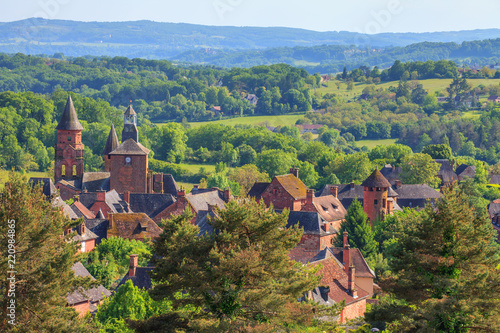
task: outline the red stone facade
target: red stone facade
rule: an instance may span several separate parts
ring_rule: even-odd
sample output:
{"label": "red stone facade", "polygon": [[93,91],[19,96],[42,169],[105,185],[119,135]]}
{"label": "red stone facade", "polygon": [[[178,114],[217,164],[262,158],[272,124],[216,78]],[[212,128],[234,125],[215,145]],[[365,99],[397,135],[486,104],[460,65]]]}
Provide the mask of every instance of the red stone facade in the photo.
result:
{"label": "red stone facade", "polygon": [[84,154],[84,146],[81,141],[81,130],[57,130],[57,143],[55,149],[55,162],[54,166],[55,178],[55,183],[65,178],[82,177],[84,170],[84,162],[83,158]]}
{"label": "red stone facade", "polygon": [[365,186],[363,194],[363,208],[364,212],[368,215],[369,220],[373,222],[379,217],[383,217],[388,214],[387,208],[388,188],[382,187],[369,187]]}
{"label": "red stone facade", "polygon": [[163,211],[154,217],[153,222],[159,223],[161,220],[170,219],[175,215],[181,215],[184,211],[186,207],[190,207],[189,208],[193,214],[193,217],[190,223],[194,224],[196,220],[196,213],[192,206],[189,203],[185,197],[185,191],[183,195],[181,191],[178,194],[177,201],[168,207]]}
{"label": "red stone facade", "polygon": [[279,181],[275,177],[267,188],[262,195],[262,199],[267,206],[273,205],[275,209],[281,210],[286,208],[295,211],[301,211],[302,206],[305,202],[305,198],[297,200],[287,192]]}
{"label": "red stone facade", "polygon": [[80,194],[80,190],[75,190],[60,183],[57,183],[56,186],[60,193],[60,197],[65,201],[70,199]]}
{"label": "red stone facade", "polygon": [[319,251],[332,246],[333,241],[337,234],[323,235],[323,236],[311,234],[303,234],[299,244],[303,245],[306,251]]}
{"label": "red stone facade", "polygon": [[344,324],[347,320],[351,320],[360,317],[364,316],[364,315],[366,311],[366,299],[362,299],[362,300],[346,305],[346,306],[342,311],[340,315],[340,319],[339,321]]}
{"label": "red stone facade", "polygon": [[82,317],[91,310],[89,308],[90,303],[88,300],[83,302],[71,305],[72,309],[73,307],[79,315],[79,317]]}
{"label": "red stone facade", "polygon": [[[109,173],[110,171],[110,188],[115,190],[121,194],[127,191],[134,193],[148,193],[147,179],[148,167],[148,155],[111,155]],[[130,161],[128,164],[125,160],[130,157]]]}

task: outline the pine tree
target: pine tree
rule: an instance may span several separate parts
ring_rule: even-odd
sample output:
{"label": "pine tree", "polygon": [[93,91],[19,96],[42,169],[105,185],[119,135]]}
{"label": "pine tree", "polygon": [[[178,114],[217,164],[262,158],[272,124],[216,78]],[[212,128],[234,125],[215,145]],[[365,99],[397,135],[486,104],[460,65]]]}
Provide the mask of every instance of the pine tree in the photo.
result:
{"label": "pine tree", "polygon": [[[0,332],[85,332],[90,330],[85,320],[79,319],[75,309],[66,306],[66,295],[80,286],[89,287],[89,283],[76,278],[71,268],[77,259],[78,244],[72,241],[73,233],[63,237],[64,231],[75,224],[65,217],[59,208],[46,199],[39,187],[32,189],[25,177],[12,173],[0,195],[0,271],[2,275],[0,282],[0,317]],[[8,322],[11,318],[6,315],[12,313],[6,306],[15,300],[15,327]],[[10,280],[6,277],[15,277],[15,286],[11,295]],[[12,276],[8,271],[16,271]],[[12,250],[15,244],[15,257]]]}
{"label": "pine tree", "polygon": [[[216,217],[209,223],[218,231],[198,237],[199,228],[189,222],[191,218],[187,213],[165,222],[164,232],[155,243],[155,252],[158,256],[152,260],[156,268],[152,274],[153,281],[157,284],[150,294],[157,300],[170,299],[175,311],[156,318],[144,323],[133,323],[134,327],[140,331],[172,329],[178,324],[185,325],[187,321],[190,328],[200,331],[211,328],[217,331],[245,331],[252,328],[259,332],[274,331],[282,325],[311,322],[314,317],[312,305],[299,303],[297,300],[306,292],[313,289],[318,283],[317,268],[308,268],[289,259],[288,254],[301,238],[301,231],[296,227],[289,229],[285,228],[288,213],[278,214],[251,200],[229,202],[224,210],[216,210]],[[187,304],[202,311],[180,311]],[[172,296],[183,291],[184,297],[179,299]]]}
{"label": "pine tree", "polygon": [[[344,222],[342,222],[338,235],[342,235],[346,230],[348,233],[348,237],[349,245],[354,248],[358,248],[365,258],[377,252],[378,244],[375,239],[375,234],[372,229],[367,216],[363,209],[360,202],[355,198],[349,207]],[[342,237],[337,237],[335,244],[339,247],[343,247],[343,241]]]}
{"label": "pine tree", "polygon": [[[444,190],[443,195],[434,205],[428,205],[423,212],[401,219],[394,235],[396,244],[392,247],[390,265],[396,276],[382,280],[382,288],[405,301],[404,305],[386,309],[385,314],[394,320],[390,325],[394,331],[413,331],[419,328],[423,331],[435,330],[441,332],[500,332],[500,322],[498,310],[500,305],[500,272],[498,268],[500,264],[499,247],[495,240],[495,234],[485,210],[479,213],[471,203],[467,193],[460,187],[455,185]],[[399,318],[394,318],[394,313],[399,313]]]}

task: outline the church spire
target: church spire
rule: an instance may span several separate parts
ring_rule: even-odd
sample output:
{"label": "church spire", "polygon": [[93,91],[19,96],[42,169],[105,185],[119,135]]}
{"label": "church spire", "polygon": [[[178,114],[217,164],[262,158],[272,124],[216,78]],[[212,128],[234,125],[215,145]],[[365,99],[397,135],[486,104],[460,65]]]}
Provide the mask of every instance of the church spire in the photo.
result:
{"label": "church spire", "polygon": [[139,142],[138,137],[138,130],[136,124],[136,118],[137,114],[136,113],[133,109],[131,103],[124,114],[124,127],[122,133],[122,143],[126,141],[127,139],[132,138],[135,142]]}
{"label": "church spire", "polygon": [[112,124],[106,143],[106,144],[104,148],[103,155],[107,155],[119,146],[119,143],[117,135],[115,129],[114,124]]}
{"label": "church spire", "polygon": [[56,129],[59,130],[81,131],[83,128],[78,119],[72,100],[71,95],[68,95],[67,102],[60,121]]}

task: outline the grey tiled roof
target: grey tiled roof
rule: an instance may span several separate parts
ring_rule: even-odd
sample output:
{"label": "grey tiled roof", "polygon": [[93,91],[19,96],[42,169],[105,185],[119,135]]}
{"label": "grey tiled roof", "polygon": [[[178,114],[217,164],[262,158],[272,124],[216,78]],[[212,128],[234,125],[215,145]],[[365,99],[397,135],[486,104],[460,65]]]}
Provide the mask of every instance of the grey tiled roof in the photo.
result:
{"label": "grey tiled roof", "polygon": [[137,213],[141,212],[146,214],[151,218],[153,218],[164,210],[176,201],[173,196],[169,193],[151,193],[153,194],[145,193],[146,194],[138,193],[130,193],[130,207],[132,211]]}
{"label": "grey tiled roof", "polygon": [[247,195],[249,196],[247,197],[252,197],[258,199],[260,198],[262,194],[269,185],[271,183],[267,182],[256,182],[249,191]]}
{"label": "grey tiled roof", "polygon": [[211,190],[213,191],[193,195],[190,193],[186,195],[186,198],[189,202],[196,212],[203,211],[208,211],[209,209],[208,205],[217,206],[222,209],[225,208],[225,203],[220,194],[219,190]]}
{"label": "grey tiled roof", "polygon": [[153,267],[137,267],[136,270],[135,275],[134,277],[130,277],[127,273],[122,279],[117,287],[117,288],[124,284],[126,281],[131,280],[134,286],[135,286],[141,289],[147,290],[152,289],[152,284],[151,279],[148,273],[154,269]]}
{"label": "grey tiled roof", "polygon": [[78,219],[78,217],[71,207],[65,202],[63,201],[61,197],[56,197],[52,202],[53,205],[57,207],[61,208],[65,216],[71,219]]}
{"label": "grey tiled roof", "polygon": [[59,123],[56,128],[56,129],[61,130],[82,130],[84,129],[82,125],[81,125],[79,121],[70,95],[69,94],[68,99],[66,105]]}
{"label": "grey tiled roof", "polygon": [[51,178],[44,178],[32,177],[29,179],[29,183],[34,187],[38,185],[40,185],[45,196],[49,197],[56,194],[57,190]]}
{"label": "grey tiled roof", "polygon": [[382,174],[378,169],[375,169],[369,177],[364,180],[364,181],[361,185],[364,187],[377,187],[386,188],[392,186],[389,182]]}
{"label": "grey tiled roof", "polygon": [[82,188],[86,189],[89,192],[95,192],[99,190],[103,190],[108,191],[110,190],[110,172],[84,172],[82,180]]}
{"label": "grey tiled roof", "polygon": [[99,245],[102,240],[107,238],[108,222],[109,221],[103,218],[101,219],[97,219],[87,220],[85,222],[86,229],[87,229],[94,233],[97,237],[95,241],[95,246]]}
{"label": "grey tiled roof", "polygon": [[[100,284],[99,286],[91,288],[88,290],[84,290],[80,289],[69,294],[66,298],[69,305],[80,303],[89,300],[92,304],[100,301],[105,297],[103,296],[109,297],[112,293]],[[93,280],[96,280],[81,263],[79,261],[73,265],[72,269],[77,277],[89,277]]]}
{"label": "grey tiled roof", "polygon": [[176,196],[179,189],[179,187],[176,182],[174,178],[171,174],[164,174],[163,177],[163,189],[164,193],[168,193],[172,195],[172,196]]}
{"label": "grey tiled roof", "polygon": [[129,138],[116,148],[116,149],[109,153],[109,155],[148,155],[150,151],[150,150],[146,148],[141,144],[137,142],[131,138]]}
{"label": "grey tiled roof", "polygon": [[75,178],[71,179],[63,179],[58,182],[59,183],[63,185],[76,191],[80,191],[82,188],[82,179],[80,178]]}
{"label": "grey tiled roof", "polygon": [[435,162],[440,164],[440,168],[437,174],[437,176],[441,179],[443,183],[450,183],[458,180],[457,174],[454,172],[450,162],[448,159],[434,159]]}
{"label": "grey tiled roof", "polygon": [[313,234],[324,235],[328,233],[322,228],[324,221],[319,213],[315,212],[291,211],[290,210],[287,225],[287,229],[295,225],[298,225],[304,229],[304,233]]}

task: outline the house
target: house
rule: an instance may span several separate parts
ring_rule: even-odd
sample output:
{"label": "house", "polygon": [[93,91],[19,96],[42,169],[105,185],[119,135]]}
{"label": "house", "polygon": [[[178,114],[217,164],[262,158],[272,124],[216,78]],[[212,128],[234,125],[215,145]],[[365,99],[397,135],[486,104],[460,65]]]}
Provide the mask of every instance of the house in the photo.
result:
{"label": "house", "polygon": [[393,166],[389,164],[386,164],[380,171],[385,178],[392,184],[390,185],[394,185],[397,180],[401,179],[401,176],[402,168],[400,167]]}
{"label": "house", "polygon": [[476,174],[476,168],[477,167],[464,164],[461,164],[461,165],[457,167],[456,171],[455,171],[457,175],[458,181],[460,181],[464,180],[465,177],[470,178],[474,178]]}
{"label": "house", "polygon": [[394,207],[394,201],[388,200],[388,191],[391,185],[378,169],[375,169],[371,175],[360,185],[363,186],[363,209],[367,215],[370,221],[374,221],[378,218],[383,218],[387,215],[392,214]]}
{"label": "house", "polygon": [[500,96],[496,95],[492,95],[488,97],[488,101],[494,103],[499,103],[500,101]]}
{"label": "house", "polygon": [[489,216],[492,221],[493,228],[496,230],[497,234],[497,238],[500,242],[500,199],[496,199],[487,206]]}
{"label": "house", "polygon": [[347,239],[347,232],[344,235],[344,246],[341,248],[327,247],[319,251],[308,251],[305,246],[298,246],[291,251],[289,256],[292,260],[300,262],[303,264],[313,266],[320,265],[322,266],[318,274],[322,274],[322,278],[318,287],[308,292],[306,296],[309,299],[324,305],[331,305],[345,301],[345,306],[340,315],[338,321],[343,323],[349,320],[363,316],[366,310],[366,302],[373,294],[373,281],[375,275],[366,262],[361,253],[358,249],[350,249]]}
{"label": "house", "polygon": [[304,132],[309,132],[313,134],[318,134],[319,129],[323,127],[325,125],[315,124],[305,124],[301,125],[295,125],[301,129],[301,134],[306,133]]}
{"label": "house", "polygon": [[126,239],[143,241],[147,239],[153,239],[158,238],[162,230],[159,226],[144,213],[110,213],[108,219],[108,223],[107,238],[114,237],[120,237]]}
{"label": "house", "polygon": [[[83,317],[86,313],[90,312],[94,312],[101,303],[104,297],[109,297],[112,293],[100,284],[99,286],[91,288],[87,290],[78,290],[74,291],[66,296],[67,305],[73,308],[78,312],[80,317]],[[72,266],[75,276],[80,277],[87,277],[96,280],[81,263],[77,262]]]}
{"label": "house", "polygon": [[108,192],[104,190],[99,190],[95,192],[91,192],[83,191],[79,196],[78,202],[79,200],[90,212],[96,216],[100,210],[103,214],[106,219],[110,213],[125,213],[132,212],[128,203],[120,196],[116,190],[112,190]]}
{"label": "house", "polygon": [[97,235],[87,228],[84,221],[71,231],[76,231],[76,235],[72,238],[80,244],[79,253],[86,253],[92,251],[96,245],[96,240],[98,237]]}
{"label": "house", "polygon": [[304,251],[316,252],[332,245],[338,231],[339,230],[332,227],[322,218],[320,214],[316,212],[296,211],[290,211],[289,214],[287,224],[287,228],[297,225],[304,230],[299,245]]}
{"label": "house", "polygon": [[298,177],[298,168],[290,168],[290,174],[285,175],[275,176],[271,182],[260,195],[261,198],[267,206],[273,205],[274,209],[281,210],[286,208],[292,211],[300,211],[306,200],[307,192],[307,187]]}
{"label": "house", "polygon": [[453,169],[453,162],[451,162],[447,159],[435,159],[434,161],[439,164],[440,164],[440,168],[438,171],[437,175],[441,180],[441,185],[444,185],[449,184],[455,181],[458,181],[458,177],[454,170]]}
{"label": "house", "polygon": [[257,105],[258,99],[258,97],[254,94],[249,94],[243,98],[242,99],[247,101],[252,105]]}
{"label": "house", "polygon": [[149,274],[153,269],[155,267],[138,267],[138,254],[130,254],[130,261],[129,270],[127,274],[123,277],[117,287],[117,288],[124,284],[129,280],[131,280],[134,286],[142,289],[147,290],[152,289],[152,285],[151,278]]}
{"label": "house", "polygon": [[104,216],[104,215],[101,210],[97,213],[97,214],[94,219],[91,219],[85,220],[85,227],[89,230],[93,232],[97,237],[95,240],[95,246],[99,245],[103,239],[107,239],[108,221]]}

